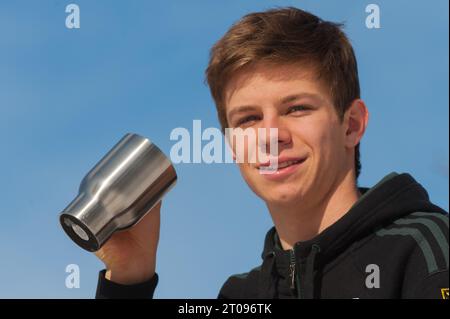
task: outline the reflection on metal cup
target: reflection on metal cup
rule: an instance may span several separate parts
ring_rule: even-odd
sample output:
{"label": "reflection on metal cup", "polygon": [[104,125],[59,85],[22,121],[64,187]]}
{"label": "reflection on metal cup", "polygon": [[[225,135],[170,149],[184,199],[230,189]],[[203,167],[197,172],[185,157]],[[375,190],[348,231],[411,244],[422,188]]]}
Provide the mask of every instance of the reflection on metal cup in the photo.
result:
{"label": "reflection on metal cup", "polygon": [[177,179],[176,172],[171,162],[161,151],[158,147],[149,140],[136,134],[126,134],[88,173],[81,182],[77,196],[63,211],[60,215],[60,222],[64,230],[73,241],[83,248],[89,251],[98,251],[114,232],[127,229],[139,222],[162,198],[175,184]]}

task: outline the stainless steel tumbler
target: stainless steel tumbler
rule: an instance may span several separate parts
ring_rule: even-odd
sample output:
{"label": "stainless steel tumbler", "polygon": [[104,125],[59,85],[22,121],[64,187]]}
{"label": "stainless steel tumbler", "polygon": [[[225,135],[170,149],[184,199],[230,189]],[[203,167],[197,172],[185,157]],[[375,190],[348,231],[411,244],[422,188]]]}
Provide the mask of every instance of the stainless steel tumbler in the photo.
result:
{"label": "stainless steel tumbler", "polygon": [[176,171],[168,158],[163,154],[159,148],[148,139],[135,134],[126,134],[88,173],[81,182],[78,195],[63,211],[60,215],[60,222],[64,230],[73,241],[83,248],[89,251],[97,251],[111,236],[114,232],[127,229],[139,222],[162,198],[175,184],[177,179]]}

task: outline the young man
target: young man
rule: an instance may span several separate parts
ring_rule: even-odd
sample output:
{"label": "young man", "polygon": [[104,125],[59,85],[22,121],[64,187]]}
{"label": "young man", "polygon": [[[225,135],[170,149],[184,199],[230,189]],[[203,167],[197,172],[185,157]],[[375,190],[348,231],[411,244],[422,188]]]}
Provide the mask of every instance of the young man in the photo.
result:
{"label": "young man", "polygon": [[[239,163],[242,176],[255,194],[265,201],[274,223],[266,236],[261,265],[247,273],[231,276],[219,291],[219,298],[444,298],[448,292],[448,214],[431,203],[424,188],[409,175],[391,173],[370,189],[357,187],[357,179],[360,172],[359,144],[368,123],[368,111],[360,96],[356,59],[352,47],[339,25],[324,21],[309,13],[295,8],[285,8],[247,15],[234,25],[213,48],[206,74],[222,127],[250,129],[278,128],[278,170],[272,174],[260,174],[264,163]],[[100,272],[97,298],[152,298],[158,279],[155,269],[157,244],[159,236],[159,205],[137,225],[128,231],[116,234],[96,255],[106,264],[107,270]]]}

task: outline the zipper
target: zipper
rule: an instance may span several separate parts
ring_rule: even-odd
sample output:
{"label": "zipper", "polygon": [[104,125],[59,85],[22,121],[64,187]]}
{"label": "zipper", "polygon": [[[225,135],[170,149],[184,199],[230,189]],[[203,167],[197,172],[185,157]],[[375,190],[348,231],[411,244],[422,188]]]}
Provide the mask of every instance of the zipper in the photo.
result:
{"label": "zipper", "polygon": [[[290,251],[290,274],[291,278],[290,287],[292,294],[299,299],[305,298],[311,298],[305,293],[311,294],[313,299],[314,289],[313,277],[314,275],[314,260],[316,256],[320,251],[320,245],[314,244],[310,253],[306,260],[302,259],[298,262],[295,256],[295,251],[293,247]],[[305,271],[307,272],[305,275]]]}
{"label": "zipper", "polygon": [[[290,274],[291,280],[290,289],[294,296],[296,295],[296,287],[295,283],[296,273],[296,262],[294,249],[291,249],[290,252]],[[297,296],[300,296],[300,291],[297,291]]]}

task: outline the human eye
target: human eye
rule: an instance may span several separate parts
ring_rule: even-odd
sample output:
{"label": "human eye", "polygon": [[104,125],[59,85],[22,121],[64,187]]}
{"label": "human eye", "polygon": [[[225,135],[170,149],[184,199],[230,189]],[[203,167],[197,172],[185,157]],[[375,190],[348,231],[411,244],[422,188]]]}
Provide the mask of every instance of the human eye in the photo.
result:
{"label": "human eye", "polygon": [[295,105],[290,107],[289,107],[287,111],[287,114],[299,114],[299,113],[307,110],[311,110],[312,108],[310,106],[306,105]]}
{"label": "human eye", "polygon": [[250,115],[242,118],[237,121],[236,126],[241,126],[245,125],[247,126],[252,124],[256,121],[259,120],[259,116],[254,115]]}

